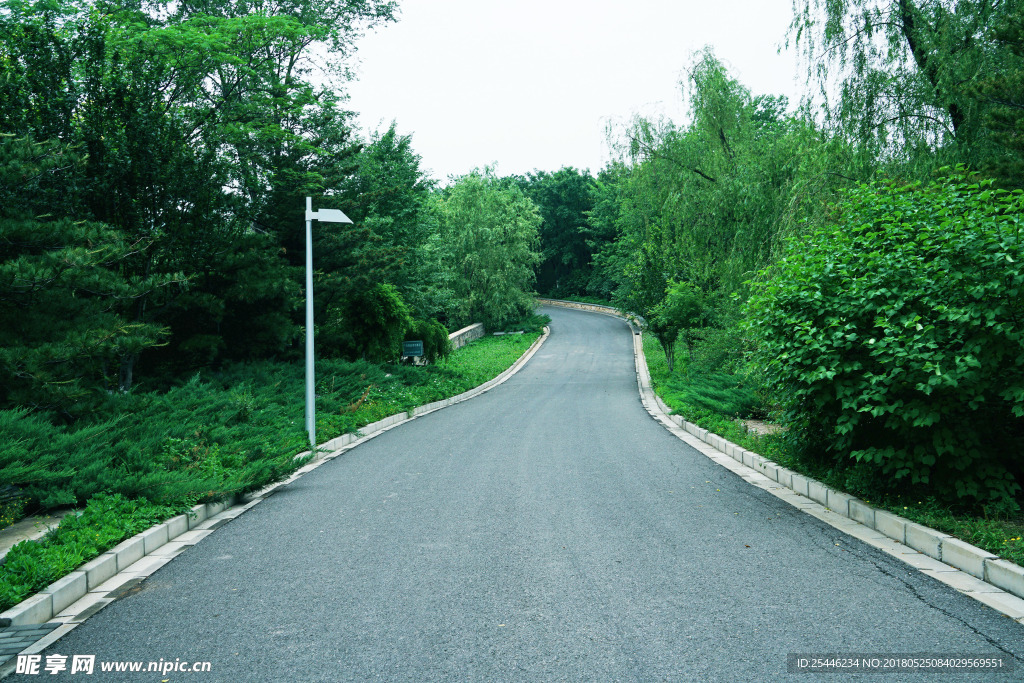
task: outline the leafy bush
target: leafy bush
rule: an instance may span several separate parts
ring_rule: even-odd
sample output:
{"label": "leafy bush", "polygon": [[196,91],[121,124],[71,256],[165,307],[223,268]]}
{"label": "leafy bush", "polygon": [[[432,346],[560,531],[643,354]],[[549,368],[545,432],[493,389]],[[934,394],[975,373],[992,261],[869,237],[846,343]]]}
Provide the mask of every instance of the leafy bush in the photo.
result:
{"label": "leafy bush", "polygon": [[1020,241],[1021,195],[992,189],[990,185],[960,171],[928,184],[871,184],[850,191],[836,208],[832,223],[790,243],[786,254],[765,282],[757,284],[747,308],[755,359],[784,408],[787,426],[807,457],[822,459],[836,467],[864,469],[879,481],[925,486],[943,499],[1015,509],[1022,476],[1019,454],[1024,443],[1024,261]]}
{"label": "leafy bush", "polygon": [[422,341],[424,346],[424,357],[428,362],[433,363],[439,359],[448,357],[452,351],[452,346],[447,328],[435,320],[426,321],[421,320],[415,321],[405,336],[406,341]]}
{"label": "leafy bush", "polygon": [[325,352],[338,353],[352,359],[361,357],[373,362],[389,362],[398,360],[401,350],[401,343],[413,323],[410,310],[395,286],[388,283],[377,283],[367,290],[356,294],[341,307],[342,315],[330,319],[325,327]]}

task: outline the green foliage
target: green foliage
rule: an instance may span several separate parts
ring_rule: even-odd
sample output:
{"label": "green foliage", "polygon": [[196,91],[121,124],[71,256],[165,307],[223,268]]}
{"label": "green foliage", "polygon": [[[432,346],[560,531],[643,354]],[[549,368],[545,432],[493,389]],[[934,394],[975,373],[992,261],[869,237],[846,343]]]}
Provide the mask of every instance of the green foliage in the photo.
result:
{"label": "green foliage", "polygon": [[444,285],[443,269],[437,249],[438,218],[433,210],[430,193],[436,185],[420,167],[421,157],[413,151],[411,136],[399,134],[393,122],[386,131],[373,134],[356,158],[357,168],[354,174],[344,180],[338,196],[347,215],[358,223],[364,223],[380,241],[380,246],[387,250],[392,269],[387,275],[409,306],[414,317],[426,319],[442,314],[450,294]]}
{"label": "green foliage", "polygon": [[684,282],[671,282],[666,290],[664,299],[646,314],[647,326],[660,343],[664,351],[669,372],[673,372],[675,356],[674,351],[676,342],[682,334],[688,350],[693,348],[693,330],[701,326],[705,321],[706,313],[703,293],[691,284]]}
{"label": "green foliage", "polygon": [[22,541],[10,549],[0,570],[0,612],[10,607],[76,569],[81,565],[111,548],[121,541],[188,509],[188,505],[164,506],[130,500],[118,495],[99,494],[91,498],[80,514],[71,514],[62,519],[60,525],[39,541]]}
{"label": "green foliage", "polygon": [[985,160],[984,167],[997,178],[1004,187],[1015,188],[1024,188],[1024,3],[1012,2],[993,28],[998,67],[976,82],[975,94],[989,105],[984,123],[1001,152]]}
{"label": "green foliage", "polygon": [[652,337],[645,335],[642,342],[653,388],[675,414],[730,441],[769,457],[777,457],[781,452],[781,442],[778,436],[761,436],[747,430],[736,418],[756,418],[764,415],[764,405],[743,376],[720,373],[716,374],[695,372],[690,368],[677,369],[673,372],[669,372],[666,360]]}
{"label": "green foliage", "polygon": [[354,358],[360,351],[362,357],[372,362],[390,362],[398,360],[401,350],[401,343],[407,332],[414,324],[408,307],[402,299],[396,287],[387,283],[379,283],[347,301],[343,309],[343,316],[340,323],[349,342],[347,355]]}
{"label": "green foliage", "polygon": [[430,363],[434,363],[440,359],[447,358],[453,350],[448,331],[443,325],[435,320],[421,321],[415,321],[406,335],[406,341],[422,341],[424,348],[424,358]]}
{"label": "green foliage", "polygon": [[795,16],[791,26],[791,39],[803,49],[810,80],[819,86],[818,100],[830,128],[858,149],[853,161],[859,175],[872,173],[876,164],[894,164],[920,177],[938,165],[957,163],[978,163],[992,153],[980,125],[988,104],[971,93],[976,80],[999,69],[988,30],[1018,3],[1001,0],[963,0],[954,3],[946,0],[801,0],[794,4]]}
{"label": "green foliage", "polygon": [[833,223],[794,242],[768,281],[759,285],[747,308],[757,363],[763,366],[768,383],[783,407],[791,435],[805,445],[805,452],[840,469],[855,467],[893,485],[925,486],[943,500],[1013,503],[1024,474],[1016,454],[1024,444],[1024,334],[1021,289],[1024,279],[1019,226],[1022,196],[995,189],[972,176],[960,173],[926,184],[871,184],[850,191],[836,208]]}
{"label": "green foliage", "polygon": [[438,201],[438,211],[441,218],[441,236],[444,262],[450,273],[453,298],[449,319],[454,327],[481,322],[489,329],[497,329],[528,314],[533,308],[532,287],[535,279],[534,266],[539,262],[538,231],[542,219],[535,204],[516,186],[503,186],[490,170],[463,175]]}
{"label": "green foliage", "polygon": [[153,325],[132,323],[129,309],[133,301],[167,282],[156,279],[127,278],[119,270],[119,263],[132,257],[140,245],[128,243],[111,225],[46,216],[45,201],[69,175],[77,160],[58,145],[34,143],[31,139],[0,135],[0,318],[5,322],[0,328],[0,406],[27,405],[69,411],[88,404],[95,390],[119,388],[116,370],[121,357],[158,345],[164,332]]}
{"label": "green foliage", "polygon": [[587,171],[581,172],[570,166],[551,173],[540,171],[528,174],[525,178],[514,178],[515,182],[538,207],[542,220],[539,230],[539,250],[541,259],[537,267],[537,289],[543,294],[558,298],[576,296],[585,292],[591,276],[591,261],[597,243],[587,224],[587,215],[593,208],[593,179]]}

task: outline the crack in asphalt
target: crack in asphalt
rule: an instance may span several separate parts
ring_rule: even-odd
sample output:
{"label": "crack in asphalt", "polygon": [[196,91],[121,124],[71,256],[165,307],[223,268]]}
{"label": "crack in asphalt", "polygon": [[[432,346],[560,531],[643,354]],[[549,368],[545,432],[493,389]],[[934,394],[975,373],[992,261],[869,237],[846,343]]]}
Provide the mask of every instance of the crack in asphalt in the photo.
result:
{"label": "crack in asphalt", "polygon": [[930,608],[959,623],[1000,651],[1018,662],[1024,663],[1023,659],[1004,647],[1003,645],[956,614],[936,604],[921,593],[913,583],[883,567],[877,562],[870,558],[865,557],[864,559],[872,564],[878,572],[899,582],[916,598]]}

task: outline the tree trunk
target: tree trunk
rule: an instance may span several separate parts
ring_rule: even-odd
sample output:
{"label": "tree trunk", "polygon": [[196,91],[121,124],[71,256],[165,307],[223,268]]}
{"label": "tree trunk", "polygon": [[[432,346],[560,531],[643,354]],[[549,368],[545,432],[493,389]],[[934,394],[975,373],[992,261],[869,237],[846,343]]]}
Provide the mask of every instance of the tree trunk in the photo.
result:
{"label": "tree trunk", "polygon": [[130,353],[122,356],[119,368],[119,390],[124,393],[130,390],[133,382],[133,373],[134,365],[138,357],[138,353]]}

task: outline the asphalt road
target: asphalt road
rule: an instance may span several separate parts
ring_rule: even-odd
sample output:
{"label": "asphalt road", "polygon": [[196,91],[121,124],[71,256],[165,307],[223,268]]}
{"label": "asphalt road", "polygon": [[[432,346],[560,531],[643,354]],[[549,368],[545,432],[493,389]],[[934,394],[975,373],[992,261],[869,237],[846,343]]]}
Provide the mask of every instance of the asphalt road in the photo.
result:
{"label": "asphalt road", "polygon": [[[416,419],[377,437],[301,478],[176,558],[143,583],[141,590],[113,603],[44,653],[93,654],[101,661],[209,661],[207,673],[64,675],[64,680],[217,681],[707,681],[848,680],[850,676],[787,673],[787,653],[992,654],[1017,663],[1015,673],[859,675],[856,680],[1024,680],[1024,627],[773,497],[696,453],[653,420],[638,402],[630,330],[609,316],[546,308],[553,320],[551,337],[518,375],[478,398]],[[62,679],[44,674],[12,680]]]}

